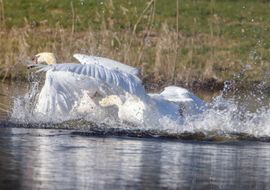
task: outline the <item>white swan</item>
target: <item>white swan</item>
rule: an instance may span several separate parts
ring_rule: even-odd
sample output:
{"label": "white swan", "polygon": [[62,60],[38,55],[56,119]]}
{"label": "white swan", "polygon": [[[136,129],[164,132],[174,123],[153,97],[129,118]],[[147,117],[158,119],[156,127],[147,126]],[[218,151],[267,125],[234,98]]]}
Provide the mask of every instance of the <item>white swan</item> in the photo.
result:
{"label": "white swan", "polygon": [[105,58],[76,54],[73,56],[82,63],[68,63],[56,64],[56,59],[54,54],[45,52],[37,54],[33,60],[35,62],[28,67],[34,67],[39,68],[39,71],[46,71],[46,78],[45,83],[39,95],[36,107],[36,112],[48,115],[49,114],[53,115],[57,114],[66,115],[72,112],[79,112],[92,113],[105,107],[116,105],[118,109],[118,116],[120,120],[131,122],[137,124],[142,124],[146,118],[155,113],[156,117],[161,117],[165,116],[175,120],[183,115],[183,111],[189,114],[197,113],[203,110],[207,106],[204,102],[185,89],[173,86],[165,88],[163,92],[159,94],[146,94],[144,87],[141,81],[138,77],[138,70],[130,66]]}
{"label": "white swan", "polygon": [[175,86],[167,86],[169,87],[165,87],[164,91],[163,91],[159,94],[148,94],[153,98],[157,98],[157,97],[174,103],[179,105],[180,109],[182,115],[186,116],[187,115],[195,115],[201,113],[208,108],[207,104],[202,100],[189,91],[187,89]]}
{"label": "white swan", "polygon": [[[95,94],[100,94],[102,97],[112,93],[123,94],[127,92],[131,94],[136,94],[136,96],[143,98],[145,93],[144,88],[141,83],[140,79],[136,76],[122,71],[123,68],[128,71],[128,67],[121,67],[121,63],[117,63],[118,68],[111,67],[107,68],[100,64],[88,62],[88,64],[64,64],[56,64],[56,60],[53,54],[44,52],[36,55],[34,59],[34,63],[27,66],[32,67],[36,67],[40,69],[39,71],[46,71],[46,78],[45,83],[39,95],[36,108],[36,111],[45,114],[58,112],[64,115],[68,113],[80,104],[81,99],[86,92],[90,97],[94,97]],[[100,59],[102,58],[90,56],[93,59]],[[90,107],[93,107],[92,102]]]}
{"label": "white swan", "polygon": [[121,96],[115,95],[110,95],[106,97],[99,101],[99,104],[104,107],[107,107],[115,105],[118,109],[118,118],[122,120],[120,121],[124,121],[129,122],[135,124],[143,124],[144,120],[144,115],[146,110],[146,106],[144,102],[139,99],[138,97],[130,95],[127,92],[122,101]]}

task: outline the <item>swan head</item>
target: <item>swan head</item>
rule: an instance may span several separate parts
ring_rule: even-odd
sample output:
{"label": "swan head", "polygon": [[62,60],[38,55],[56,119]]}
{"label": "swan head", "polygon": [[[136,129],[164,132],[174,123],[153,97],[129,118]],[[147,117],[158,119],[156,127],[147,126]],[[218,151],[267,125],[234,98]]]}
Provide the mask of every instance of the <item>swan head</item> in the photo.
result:
{"label": "swan head", "polygon": [[54,54],[49,52],[44,52],[36,54],[32,60],[34,64],[44,64],[48,65],[52,64],[56,64],[56,58]]}
{"label": "swan head", "polygon": [[54,54],[49,52],[41,52],[43,53],[39,53],[34,56],[31,61],[28,62],[28,69],[30,68],[34,68],[40,65],[48,65],[55,64],[57,63],[56,58]]}
{"label": "swan head", "polygon": [[122,105],[123,104],[122,101],[119,96],[115,95],[112,95],[108,96],[99,101],[99,103],[102,107],[106,107],[114,105],[118,106],[118,107]]}

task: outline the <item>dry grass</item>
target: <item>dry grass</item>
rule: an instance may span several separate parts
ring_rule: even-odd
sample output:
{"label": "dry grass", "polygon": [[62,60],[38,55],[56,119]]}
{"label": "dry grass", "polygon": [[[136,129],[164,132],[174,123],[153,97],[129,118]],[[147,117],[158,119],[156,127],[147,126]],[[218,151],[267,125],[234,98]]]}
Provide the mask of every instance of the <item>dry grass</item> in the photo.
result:
{"label": "dry grass", "polygon": [[[25,74],[23,62],[39,52],[47,51],[56,53],[59,62],[68,62],[72,61],[72,55],[77,52],[93,55],[108,57],[140,68],[144,77],[154,77],[154,80],[174,81],[186,81],[217,77],[213,67],[221,67],[218,69],[224,69],[235,61],[235,56],[229,51],[224,50],[220,51],[208,51],[209,47],[216,46],[226,49],[231,47],[234,42],[228,43],[222,39],[201,34],[190,37],[184,35],[179,32],[170,31],[167,24],[163,23],[160,31],[148,30],[134,33],[134,31],[114,32],[105,28],[102,31],[96,32],[89,28],[88,31],[80,32],[74,32],[60,27],[52,29],[44,28],[32,28],[28,25],[21,29],[2,30],[0,34],[0,43],[5,45],[1,47],[0,57],[1,75],[2,79],[11,78],[16,78]],[[224,61],[228,65],[223,65]]]}
{"label": "dry grass", "polygon": [[[106,18],[97,12],[96,19],[100,21],[100,27],[98,30],[91,28],[90,23],[88,29],[80,30],[75,29],[80,19],[77,15],[73,2],[70,3],[71,17],[72,21],[70,27],[64,27],[57,22],[53,28],[48,25],[46,20],[40,22],[38,27],[34,25],[25,18],[24,27],[5,27],[6,23],[4,4],[4,0],[0,0],[0,18],[1,22],[0,37],[0,76],[2,80],[20,78],[26,78],[26,71],[22,63],[38,52],[48,51],[56,54],[59,62],[67,62],[74,61],[71,56],[75,53],[82,53],[106,57],[117,60],[141,69],[142,77],[149,82],[155,82],[159,84],[175,84],[179,83],[187,85],[196,81],[206,81],[212,79],[219,81],[230,79],[244,67],[248,62],[242,65],[243,57],[243,53],[236,51],[239,47],[239,40],[220,35],[221,31],[220,25],[227,21],[219,17],[214,11],[215,6],[215,1],[209,2],[210,9],[208,22],[209,32],[198,32],[198,18],[194,17],[189,24],[190,34],[179,29],[184,22],[184,18],[178,10],[183,10],[181,0],[175,0],[176,14],[173,28],[170,21],[165,19],[161,22],[160,27],[155,27],[156,16],[156,0],[151,0],[147,2],[139,15],[137,15],[136,20],[133,25],[120,30],[116,27],[118,20],[114,19],[116,9],[112,0],[109,1],[104,5],[106,10]],[[260,80],[260,71],[267,67],[256,67],[255,71],[249,74],[249,80]],[[129,9],[120,6],[123,16],[129,14]],[[58,12],[62,14],[61,10],[56,9],[53,13]],[[266,55],[263,48],[260,53]]]}

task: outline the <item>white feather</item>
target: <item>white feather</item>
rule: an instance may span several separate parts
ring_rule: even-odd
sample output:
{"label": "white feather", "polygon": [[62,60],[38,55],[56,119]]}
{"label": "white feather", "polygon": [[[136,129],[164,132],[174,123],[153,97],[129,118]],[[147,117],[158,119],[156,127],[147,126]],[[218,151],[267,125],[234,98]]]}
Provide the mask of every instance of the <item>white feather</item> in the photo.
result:
{"label": "white feather", "polygon": [[90,96],[99,90],[96,81],[90,78],[86,78],[69,72],[57,71],[49,70],[46,74],[46,78],[45,83],[39,95],[38,100],[36,107],[36,111],[45,114],[56,114],[54,113],[68,114],[80,101],[83,95],[83,91],[86,90]]}
{"label": "white feather", "polygon": [[165,100],[178,104],[180,107],[186,114],[191,115],[200,113],[207,109],[207,104],[202,100],[189,91],[187,89],[175,86],[168,86],[159,94],[148,94],[152,97],[158,97]]}
{"label": "white feather", "polygon": [[[137,76],[138,70],[134,68],[112,60],[105,58],[75,54],[74,57],[78,59],[82,64],[66,63],[62,64],[38,65],[38,72],[47,71],[45,83],[39,95],[36,107],[37,112],[53,116],[59,113],[63,115],[67,115],[74,111],[79,111],[91,113],[102,107],[98,103],[102,103],[94,97],[96,93],[100,94],[104,101],[112,101],[105,104],[103,106],[115,104],[118,108],[118,116],[120,120],[128,121],[141,124],[147,119],[151,118],[149,123],[158,121],[161,117],[167,117],[175,121],[181,119],[183,105],[188,115],[197,114],[207,107],[205,103],[186,89],[174,86],[166,87],[162,93],[158,94],[146,94],[144,87],[141,81]],[[113,101],[114,99],[120,101]]]}
{"label": "white feather", "polygon": [[89,77],[97,81],[97,83],[104,85],[106,85],[113,89],[122,91],[130,93],[142,98],[145,96],[145,91],[140,79],[137,77],[128,73],[125,73],[121,71],[108,69],[100,65],[92,64],[83,65],[81,64],[56,64],[52,65],[49,65],[41,69],[41,71],[46,71],[50,70],[54,72],[58,71],[67,72],[79,75],[80,76]]}
{"label": "white feather", "polygon": [[108,69],[111,70],[115,70],[120,71],[134,75],[138,75],[139,74],[139,70],[138,69],[128,65],[121,63],[117,61],[106,58],[94,56],[92,56],[81,54],[74,54],[73,56],[82,64],[95,64],[103,66]]}
{"label": "white feather", "polygon": [[100,101],[99,102],[100,105],[104,107],[108,107],[111,106],[116,105],[118,109],[118,116],[121,121],[132,122],[130,123],[137,124],[143,124],[144,120],[144,116],[146,109],[147,104],[138,98],[138,97],[130,95],[126,93],[123,97],[122,95],[122,99],[117,95],[111,95],[104,98]]}
{"label": "white feather", "polygon": [[88,94],[92,95],[97,92],[100,94],[107,94],[114,93],[123,94],[127,92],[143,99],[145,95],[144,87],[142,86],[141,82],[137,77],[127,73],[124,73],[120,71],[110,70],[100,65],[91,64],[87,65],[75,64],[55,64],[53,65],[49,65],[42,68],[38,71],[47,71],[45,83],[40,93],[39,98],[36,109],[38,112],[45,113],[50,113],[59,112],[65,114],[71,111],[80,101],[82,97],[83,91],[88,91]]}

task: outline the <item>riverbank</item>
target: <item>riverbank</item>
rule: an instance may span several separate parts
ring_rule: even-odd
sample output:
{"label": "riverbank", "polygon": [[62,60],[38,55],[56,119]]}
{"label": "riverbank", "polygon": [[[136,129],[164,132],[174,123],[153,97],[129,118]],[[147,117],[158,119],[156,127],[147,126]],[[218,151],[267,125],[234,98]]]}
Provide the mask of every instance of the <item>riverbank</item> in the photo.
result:
{"label": "riverbank", "polygon": [[37,1],[31,0],[26,2],[21,0],[16,1],[16,3],[2,0],[0,4],[1,15],[0,42],[0,68],[0,79],[5,80],[27,79],[27,72],[22,63],[38,52],[47,51],[54,52],[57,56],[59,62],[68,62],[75,61],[71,56],[76,52],[107,57],[140,68],[143,80],[148,87],[154,84],[162,85],[179,84],[186,86],[219,89],[223,88],[223,83],[227,80],[242,81],[246,84],[255,84],[263,80],[268,86],[269,81],[268,76],[270,57],[269,51],[270,45],[270,18],[268,14],[270,4],[265,1],[247,1],[241,0],[236,2],[228,1],[210,1],[204,0],[199,2],[186,0],[170,1],[163,0],[157,1],[153,0],[146,2],[141,0],[135,2],[121,1],[73,1],[57,2],[41,0]]}

